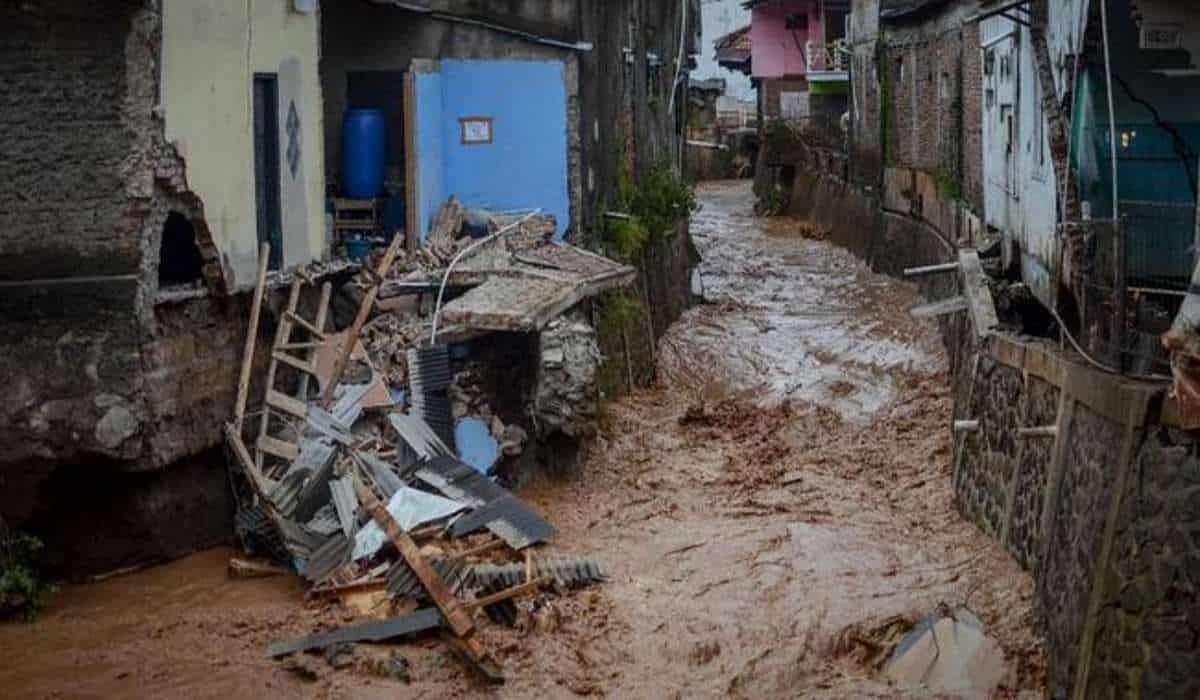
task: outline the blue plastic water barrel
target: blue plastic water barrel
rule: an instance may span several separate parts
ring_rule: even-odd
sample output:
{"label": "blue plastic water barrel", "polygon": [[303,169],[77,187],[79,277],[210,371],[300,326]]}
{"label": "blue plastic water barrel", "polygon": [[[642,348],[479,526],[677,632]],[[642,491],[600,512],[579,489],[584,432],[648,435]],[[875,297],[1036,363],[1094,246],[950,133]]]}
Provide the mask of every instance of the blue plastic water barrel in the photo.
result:
{"label": "blue plastic water barrel", "polygon": [[346,197],[354,199],[370,199],[382,195],[385,170],[385,150],[386,140],[384,114],[380,109],[351,109],[346,112],[343,123],[342,189]]}

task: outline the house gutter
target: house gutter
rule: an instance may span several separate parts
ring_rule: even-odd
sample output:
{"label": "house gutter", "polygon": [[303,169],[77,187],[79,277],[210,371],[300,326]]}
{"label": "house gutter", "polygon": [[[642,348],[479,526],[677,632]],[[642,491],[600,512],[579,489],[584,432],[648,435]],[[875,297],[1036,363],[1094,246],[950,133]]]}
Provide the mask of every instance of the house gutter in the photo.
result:
{"label": "house gutter", "polygon": [[398,0],[371,0],[377,4],[391,5],[400,9],[422,14],[440,21],[484,28],[519,38],[531,42],[579,52],[591,52],[595,46],[591,43],[583,41],[569,42],[542,36],[522,30],[490,22],[437,11]]}

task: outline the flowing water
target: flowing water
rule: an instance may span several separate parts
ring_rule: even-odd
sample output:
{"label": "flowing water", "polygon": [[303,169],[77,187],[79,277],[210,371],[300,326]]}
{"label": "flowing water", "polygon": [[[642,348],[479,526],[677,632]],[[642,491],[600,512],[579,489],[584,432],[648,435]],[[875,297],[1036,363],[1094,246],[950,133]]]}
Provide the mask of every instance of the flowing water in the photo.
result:
{"label": "flowing water", "polygon": [[[878,666],[905,626],[941,605],[967,604],[979,614],[1008,657],[1003,696],[1038,696],[1044,684],[1044,657],[1030,616],[1031,581],[995,542],[958,516],[951,487],[950,402],[945,356],[934,325],[904,313],[919,301],[912,286],[872,274],[848,252],[804,236],[800,221],[753,218],[749,182],[704,184],[694,224],[707,303],[688,311],[659,345],[663,368],[660,386],[614,402],[579,474],[538,480],[520,494],[561,530],[549,552],[591,556],[612,574],[601,586],[542,599],[516,630],[480,621],[482,638],[511,678],[501,688],[482,685],[436,638],[356,649],[356,664],[335,670],[320,655],[306,660],[316,677],[307,680],[263,655],[266,644],[352,622],[358,615],[335,604],[306,603],[296,579],[228,580],[223,570],[231,550],[219,550],[94,585],[64,587],[38,623],[0,625],[0,686],[5,697],[362,697],[663,698],[928,697],[926,690],[888,686]],[[383,679],[365,670],[372,654],[403,654],[411,670],[411,683]]]}

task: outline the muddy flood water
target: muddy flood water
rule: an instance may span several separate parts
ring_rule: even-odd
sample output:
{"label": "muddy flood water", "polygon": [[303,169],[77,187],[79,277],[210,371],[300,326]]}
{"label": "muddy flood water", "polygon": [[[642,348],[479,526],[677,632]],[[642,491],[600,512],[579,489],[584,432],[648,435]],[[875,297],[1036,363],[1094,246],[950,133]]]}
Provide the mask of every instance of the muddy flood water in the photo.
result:
{"label": "muddy flood water", "polygon": [[[854,257],[824,241],[800,221],[752,217],[750,184],[704,184],[692,229],[705,259],[701,269],[707,302],[689,311],[658,346],[663,359],[659,386],[622,399],[606,409],[604,427],[578,475],[536,481],[520,494],[560,529],[554,550],[595,557],[612,573],[610,582],[551,600],[536,622],[509,629],[483,622],[481,636],[507,670],[508,684],[489,687],[471,676],[437,638],[395,645],[358,646],[358,662],[337,670],[316,656],[315,677],[304,678],[264,655],[265,644],[350,622],[356,615],[329,603],[306,603],[298,578],[229,580],[224,569],[232,550],[216,550],[98,584],[63,587],[37,623],[0,625],[0,695],[7,697],[371,697],[854,698],[929,697],[928,691],[890,686],[879,672],[882,656],[904,629],[941,605],[969,605],[1003,649],[1008,667],[1002,697],[1041,697],[1044,683],[1044,655],[1032,627],[1030,578],[991,540],[957,514],[950,482],[949,394],[946,361],[935,327],[904,313],[920,300],[908,284],[872,274]],[[386,680],[363,669],[395,652],[407,659],[411,681]]]}

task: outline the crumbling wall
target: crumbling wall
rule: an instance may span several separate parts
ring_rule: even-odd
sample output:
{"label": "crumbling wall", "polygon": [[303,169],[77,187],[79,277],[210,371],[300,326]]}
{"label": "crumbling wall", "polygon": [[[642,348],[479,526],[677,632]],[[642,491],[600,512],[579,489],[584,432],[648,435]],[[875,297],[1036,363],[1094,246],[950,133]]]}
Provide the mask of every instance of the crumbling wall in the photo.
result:
{"label": "crumbling wall", "polygon": [[[0,513],[14,525],[36,527],[60,548],[68,539],[50,535],[69,510],[62,472],[131,489],[106,498],[133,518],[146,517],[174,499],[199,503],[196,494],[177,486],[224,475],[219,453],[191,467],[206,476],[180,479],[158,472],[137,480],[123,475],[131,471],[153,471],[212,448],[220,439],[220,419],[232,403],[245,314],[240,301],[201,297],[169,305],[158,305],[158,264],[163,224],[172,210],[187,216],[196,230],[208,292],[224,289],[200,200],[186,187],[185,163],[165,141],[157,103],[161,31],[157,4],[148,0],[104,3],[34,2],[0,6],[0,30],[7,109],[0,111],[0,217],[0,373],[11,380],[0,402],[0,442],[10,447],[0,458]],[[129,563],[129,548],[103,545],[109,528],[120,528],[119,518],[96,519],[76,544],[94,542],[86,561],[102,569]],[[198,516],[184,538],[201,544],[228,536],[228,523]],[[181,553],[144,531],[124,541],[139,541],[142,558]],[[211,497],[227,502],[226,488]]]}

